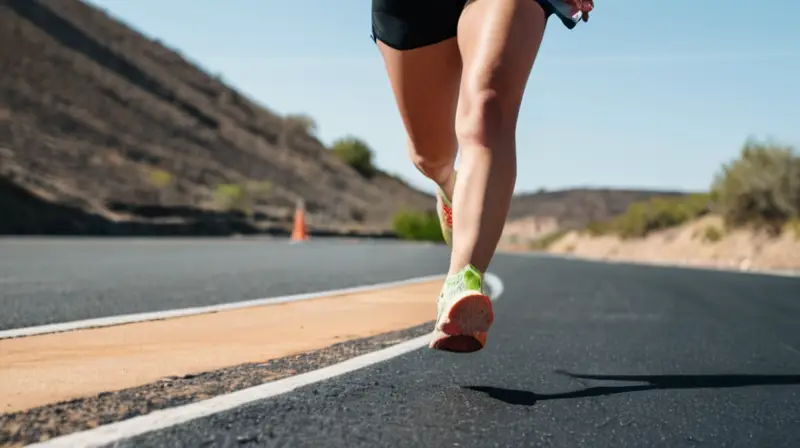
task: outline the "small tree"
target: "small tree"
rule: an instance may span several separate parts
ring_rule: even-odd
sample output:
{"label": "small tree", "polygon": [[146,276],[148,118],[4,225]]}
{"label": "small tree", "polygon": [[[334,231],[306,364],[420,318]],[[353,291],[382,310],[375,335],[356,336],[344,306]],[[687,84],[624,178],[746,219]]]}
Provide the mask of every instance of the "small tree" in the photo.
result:
{"label": "small tree", "polygon": [[800,215],[800,159],[794,152],[794,148],[770,143],[759,143],[749,139],[743,147],[739,158],[724,166],[715,178],[712,187],[712,194],[715,202],[723,216],[727,225],[733,227],[749,225],[764,229],[777,234],[787,221]]}
{"label": "small tree", "polygon": [[363,177],[370,178],[376,174],[376,169],[373,164],[373,152],[367,144],[358,138],[352,136],[339,139],[333,143],[332,150],[336,156],[359,172]]}
{"label": "small tree", "polygon": [[411,240],[437,242],[443,242],[444,240],[436,212],[424,212],[402,211],[395,214],[393,225],[395,231],[399,238],[407,240]]}
{"label": "small tree", "polygon": [[154,168],[149,171],[148,176],[148,180],[151,185],[158,189],[162,189],[168,187],[173,183],[174,179],[171,173],[165,170],[161,169]]}
{"label": "small tree", "polygon": [[147,168],[147,181],[154,190],[153,195],[159,203],[162,203],[167,193],[167,189],[173,185],[175,181],[174,176],[168,171],[158,168]]}
{"label": "small tree", "polygon": [[318,126],[315,120],[307,114],[290,114],[284,117],[284,127],[287,134],[292,134],[300,132],[309,135],[316,135],[318,130]]}
{"label": "small tree", "polygon": [[235,210],[243,213],[248,216],[252,216],[252,208],[255,202],[269,192],[271,184],[266,181],[260,182],[249,182],[242,184],[218,184],[215,194],[216,199],[222,208],[229,211]]}

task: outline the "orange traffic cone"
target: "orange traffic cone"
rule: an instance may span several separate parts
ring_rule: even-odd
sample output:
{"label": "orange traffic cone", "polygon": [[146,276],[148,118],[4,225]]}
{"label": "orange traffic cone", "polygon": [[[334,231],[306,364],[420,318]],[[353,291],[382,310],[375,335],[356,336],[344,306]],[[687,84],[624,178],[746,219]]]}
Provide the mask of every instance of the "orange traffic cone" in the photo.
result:
{"label": "orange traffic cone", "polygon": [[304,207],[300,203],[297,207],[294,219],[294,223],[293,230],[291,236],[291,241],[296,242],[305,241],[309,239],[305,222],[304,211]]}

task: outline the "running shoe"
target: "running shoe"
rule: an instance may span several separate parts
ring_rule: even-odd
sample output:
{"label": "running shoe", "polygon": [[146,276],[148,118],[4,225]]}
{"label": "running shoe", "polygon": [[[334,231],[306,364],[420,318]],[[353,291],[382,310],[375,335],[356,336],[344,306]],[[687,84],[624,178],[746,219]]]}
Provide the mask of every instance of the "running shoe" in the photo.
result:
{"label": "running shoe", "polygon": [[446,351],[464,353],[477,351],[485,347],[487,333],[493,321],[494,317],[490,299],[483,291],[482,275],[473,265],[468,265],[458,273],[448,276],[444,283],[437,302],[437,319],[430,348]]}

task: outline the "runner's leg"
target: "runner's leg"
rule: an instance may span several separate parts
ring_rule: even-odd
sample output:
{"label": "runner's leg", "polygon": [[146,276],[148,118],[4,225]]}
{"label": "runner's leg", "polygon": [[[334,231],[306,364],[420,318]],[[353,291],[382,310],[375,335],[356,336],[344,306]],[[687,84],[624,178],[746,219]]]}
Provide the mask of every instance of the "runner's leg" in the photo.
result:
{"label": "runner's leg", "polygon": [[453,196],[453,250],[449,274],[457,273],[470,264],[481,272],[485,272],[493,256],[505,223],[516,179],[516,128],[519,109],[528,79],[543,36],[547,17],[541,5],[533,0],[471,0],[465,7],[458,26],[458,43],[463,63],[463,68],[455,129],[462,157]]}
{"label": "runner's leg", "polygon": [[448,198],[452,197],[454,184],[453,171],[458,148],[454,127],[461,71],[461,58],[455,36],[459,16],[465,0],[437,0],[433,5],[427,0],[373,0],[373,27],[377,44],[383,59],[397,106],[407,134],[407,146],[410,158],[419,171],[432,180],[444,191]]}

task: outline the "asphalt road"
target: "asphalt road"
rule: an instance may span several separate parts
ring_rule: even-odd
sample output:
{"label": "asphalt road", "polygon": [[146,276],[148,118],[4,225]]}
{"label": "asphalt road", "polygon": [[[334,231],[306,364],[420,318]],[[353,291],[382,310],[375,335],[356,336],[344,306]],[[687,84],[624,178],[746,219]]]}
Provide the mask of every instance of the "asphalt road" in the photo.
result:
{"label": "asphalt road", "polygon": [[[123,442],[127,447],[212,446],[372,447],[381,446],[467,446],[471,447],[574,446],[608,447],[689,446],[800,447],[800,279],[586,262],[550,258],[498,255],[491,269],[504,280],[505,293],[495,304],[496,319],[486,350],[468,356],[421,350],[268,400]],[[448,258],[443,248],[387,243],[322,242],[291,247],[281,242],[128,240],[43,241],[0,241],[0,320],[4,328],[72,319],[202,304],[387,281],[442,272]]]}
{"label": "asphalt road", "polygon": [[128,447],[211,446],[372,447],[446,446],[497,447],[547,446],[634,447],[654,446],[677,447],[713,446],[800,447],[800,279],[643,267],[500,255],[491,269],[505,280],[505,293],[496,304],[496,322],[485,350],[474,355],[457,355],[421,349],[379,364],[252,405],[135,438],[122,444]]}
{"label": "asphalt road", "polygon": [[306,244],[290,245],[286,240],[246,239],[0,239],[0,330],[141,312],[157,311],[351,287],[444,273],[449,255],[443,248],[392,242],[368,243],[349,240],[317,239]]}

